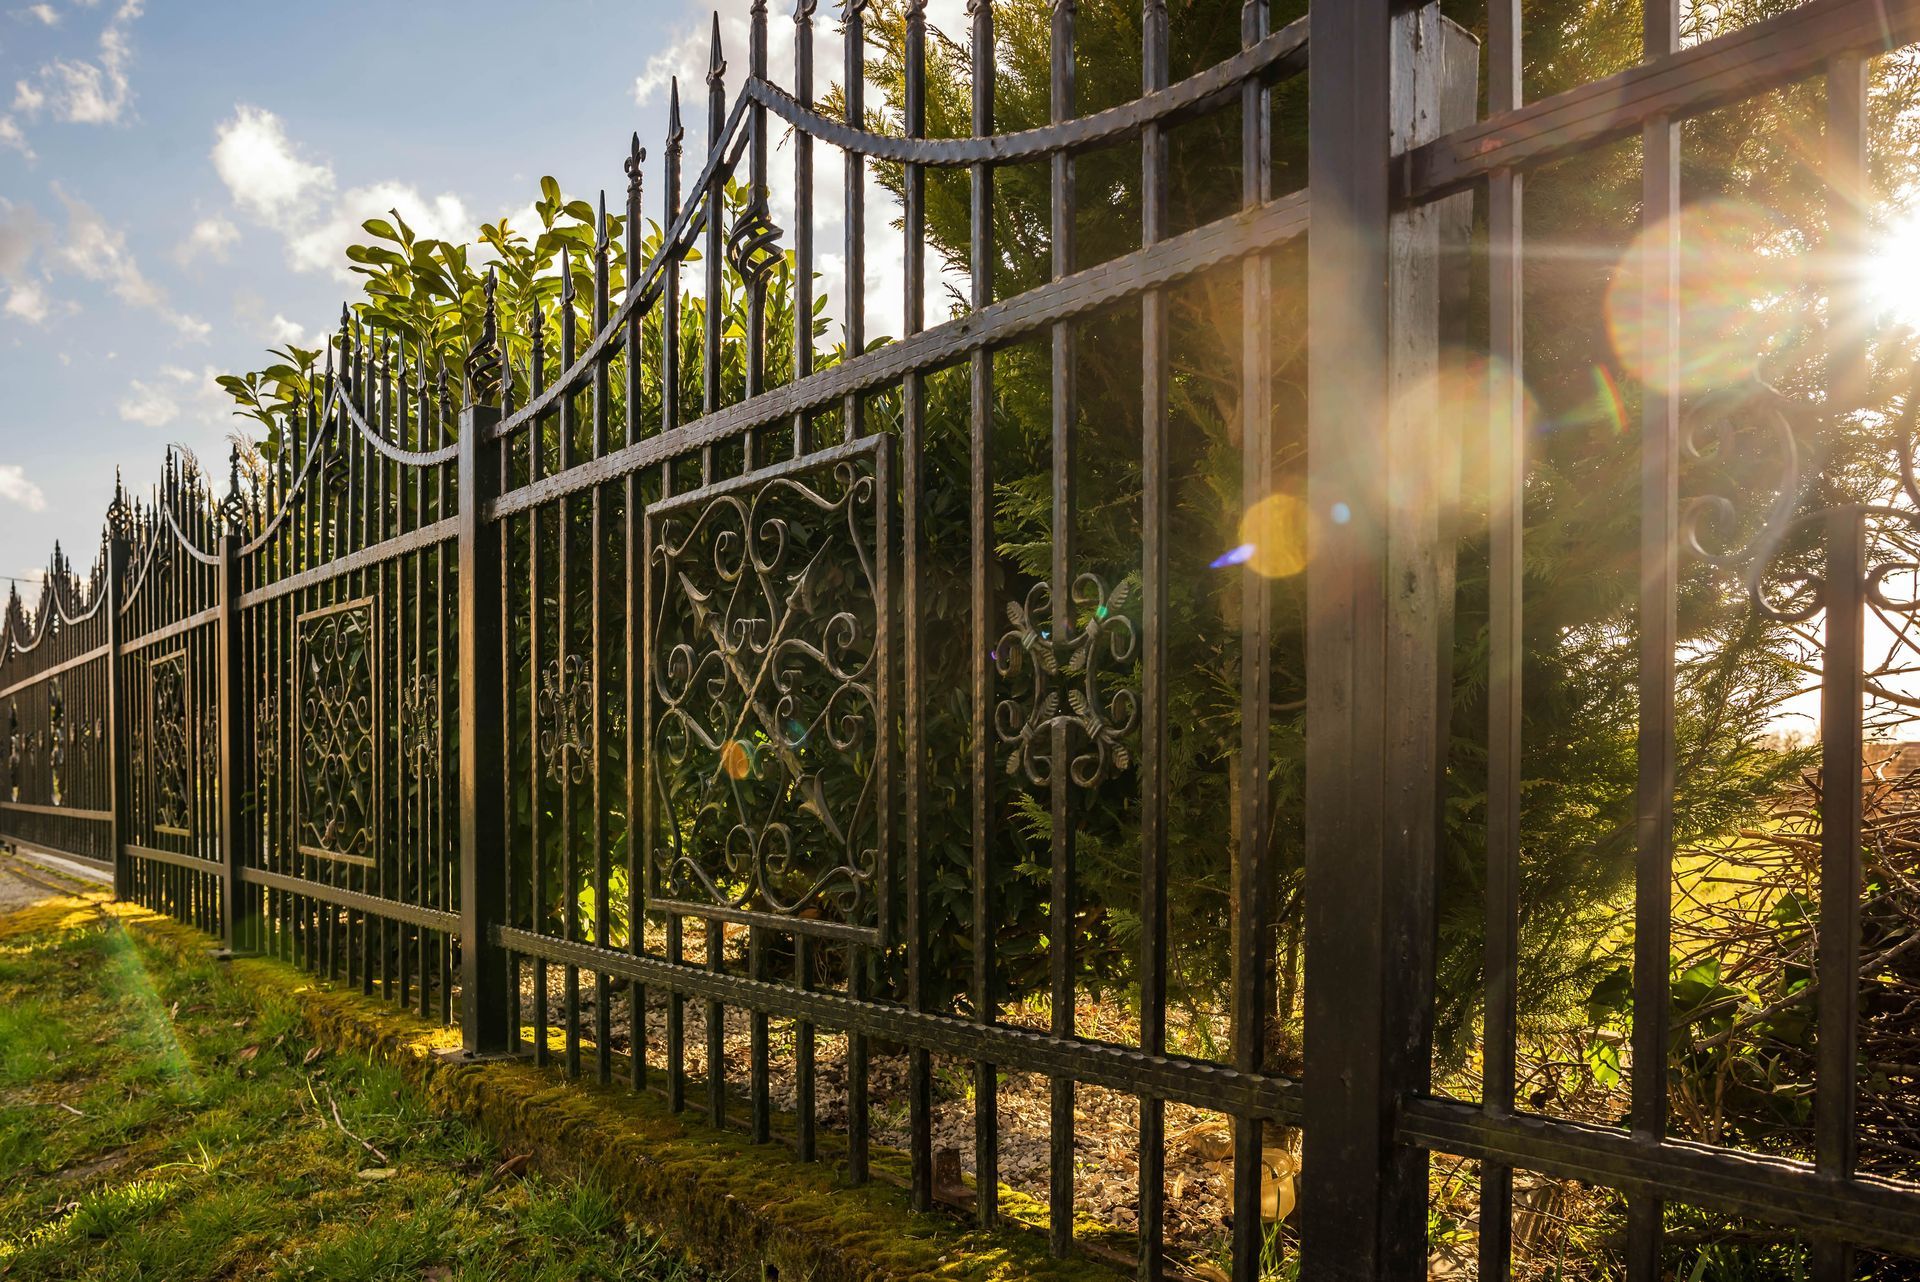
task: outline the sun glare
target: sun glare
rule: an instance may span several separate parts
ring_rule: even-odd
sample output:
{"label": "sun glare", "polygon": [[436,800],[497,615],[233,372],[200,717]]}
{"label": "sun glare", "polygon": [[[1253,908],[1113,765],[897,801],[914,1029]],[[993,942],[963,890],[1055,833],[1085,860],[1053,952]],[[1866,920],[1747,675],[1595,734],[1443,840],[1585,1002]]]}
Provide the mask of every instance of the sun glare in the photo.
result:
{"label": "sun glare", "polygon": [[1867,287],[1875,315],[1920,330],[1920,210],[1910,210],[1898,215],[1880,234],[1866,267],[1868,274]]}

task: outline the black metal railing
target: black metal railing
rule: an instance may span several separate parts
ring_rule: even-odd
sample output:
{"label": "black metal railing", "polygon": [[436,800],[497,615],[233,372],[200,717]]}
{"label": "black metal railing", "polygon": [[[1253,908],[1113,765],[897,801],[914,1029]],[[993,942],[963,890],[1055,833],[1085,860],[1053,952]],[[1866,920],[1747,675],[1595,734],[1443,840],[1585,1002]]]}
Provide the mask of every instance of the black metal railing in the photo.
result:
{"label": "black metal railing", "polygon": [[[1261,1277],[1273,1215],[1269,1151],[1304,1130],[1298,1223],[1303,1277],[1424,1277],[1431,1151],[1481,1163],[1480,1276],[1508,1275],[1515,1167],[1624,1190],[1630,1279],[1662,1277],[1662,1204],[1686,1201],[1807,1234],[1820,1282],[1852,1276],[1851,1247],[1920,1254],[1920,1186],[1853,1171],[1854,1004],[1823,1000],[1812,1161],[1668,1138],[1664,1076],[1634,1073],[1627,1123],[1611,1128],[1516,1109],[1523,614],[1522,172],[1629,137],[1643,140],[1649,279],[1676,270],[1678,121],[1790,83],[1825,78],[1838,234],[1858,237],[1867,57],[1920,38],[1920,3],[1820,0],[1681,51],[1677,0],[1648,0],[1644,64],[1532,105],[1520,101],[1520,0],[1490,3],[1486,111],[1475,112],[1481,47],[1431,5],[1333,4],[1274,32],[1264,2],[1244,5],[1239,52],[1174,83],[1165,3],[1143,4],[1139,97],[1081,115],[1072,0],[1052,6],[1047,124],[997,134],[995,8],[971,3],[967,136],[928,137],[925,4],[900,13],[901,89],[891,117],[867,104],[868,12],[847,6],[839,112],[816,100],[813,4],[796,12],[793,91],[768,80],[768,13],[755,0],[746,78],[730,105],[716,19],[704,146],[688,183],[675,85],[657,241],[642,235],[643,148],[629,149],[626,214],[566,253],[547,302],[509,308],[489,278],[464,370],[449,371],[423,336],[343,317],[324,370],[280,417],[274,450],[216,480],[175,454],[150,501],[115,494],[99,562],[83,583],[56,549],[38,606],[9,602],[0,672],[6,748],[0,834],[113,867],[118,894],[460,1026],[473,1055],[517,1053],[647,1089],[728,1125],[743,1083],[747,1133],[871,1178],[875,1057],[905,1054],[904,1131],[914,1206],[964,1202],[984,1225],[1000,1217],[1001,1085],[1010,1071],[1046,1079],[1046,1217],[1056,1252],[1074,1247],[1077,1107],[1097,1091],[1137,1101],[1134,1242],[1122,1250],[1148,1279],[1168,1272],[1168,1105],[1229,1118],[1232,1276]],[[1435,380],[1473,199],[1485,200],[1490,584],[1485,975],[1479,1103],[1438,1097],[1431,1082],[1438,791],[1447,760],[1457,493],[1459,443]],[[1234,433],[1223,467],[1247,512],[1271,502],[1286,413],[1276,381],[1280,258],[1305,239],[1305,489],[1301,563],[1278,570],[1249,544],[1215,563],[1232,577],[1231,645],[1208,652],[1221,749],[1180,755],[1173,623],[1188,564],[1175,488],[1189,443],[1176,403],[1175,293],[1221,280]],[[1643,390],[1634,1061],[1664,1062],[1672,872],[1681,393]],[[1192,770],[1232,776],[1217,847],[1231,914],[1220,1053],[1169,1035],[1176,921],[1170,815]],[[1826,521],[1824,750],[1830,779],[1860,760],[1860,615],[1883,590],[1861,551],[1869,507],[1847,506]],[[1137,355],[1138,386],[1099,389],[1138,451],[1118,486],[1083,452],[1087,326]],[[1047,270],[1009,296],[996,179],[1044,164]],[[1237,199],[1174,214],[1173,137],[1201,122],[1237,140]],[[1127,1036],[1083,1031],[1090,912],[1126,915]],[[1080,167],[1119,155],[1138,203],[1132,244],[1082,255]],[[950,316],[927,316],[929,181],[966,216]],[[841,210],[844,343],[817,341],[815,207]],[[1305,75],[1308,188],[1275,194],[1274,94]],[[1821,896],[1819,985],[1837,994],[1858,970],[1858,895]],[[1038,445],[1009,445],[1002,360],[1024,345],[1047,370]],[[1820,883],[1859,886],[1859,794],[1827,790]],[[975,1184],[967,1192],[936,1162],[936,1077],[957,1066]],[[901,334],[870,342],[865,254],[890,236],[901,248]],[[1275,711],[1290,681],[1304,703],[1304,803],[1275,798]],[[1306,676],[1276,673],[1275,576],[1303,575]],[[1137,562],[1104,566],[1084,531],[1117,505],[1137,530]],[[1121,827],[1133,897],[1089,902],[1084,857],[1108,858]],[[1006,496],[1029,482],[1046,529],[1023,561]],[[1676,360],[1677,316],[1648,303],[1645,361]],[[899,201],[899,229],[866,222],[871,165]],[[1014,946],[1039,956],[1021,991],[1041,1014],[1009,1009]],[[838,197],[815,192],[817,146],[843,153]],[[1280,905],[1283,838],[1304,846],[1289,910]],[[843,1141],[822,1145],[823,1090],[841,1100]],[[1305,1071],[1275,1042],[1304,1009]],[[789,1055],[791,1125],[777,1120],[772,1082]],[[785,124],[792,175],[773,173],[774,122]],[[773,187],[791,190],[793,228],[775,225]],[[1858,380],[1858,350],[1837,354],[1836,386]],[[625,291],[611,285],[616,224],[624,235]],[[769,333],[776,284],[793,332]]]}

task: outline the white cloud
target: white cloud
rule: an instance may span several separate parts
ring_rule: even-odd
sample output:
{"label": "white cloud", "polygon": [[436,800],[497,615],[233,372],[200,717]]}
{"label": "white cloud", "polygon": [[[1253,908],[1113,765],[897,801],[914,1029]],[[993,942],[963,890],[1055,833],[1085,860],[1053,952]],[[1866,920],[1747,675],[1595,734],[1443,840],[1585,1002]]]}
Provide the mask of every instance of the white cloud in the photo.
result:
{"label": "white cloud", "polygon": [[29,161],[36,159],[36,155],[21,129],[11,116],[0,116],[0,147],[18,151]]}
{"label": "white cloud", "polygon": [[34,282],[20,282],[10,287],[3,309],[6,315],[36,325],[41,324],[49,314],[50,306],[44,290]]}
{"label": "white cloud", "polygon": [[36,3],[16,12],[14,16],[36,20],[49,27],[56,26],[60,23],[60,14],[49,3]]}
{"label": "white cloud", "polygon": [[[101,31],[93,59],[55,59],[41,66],[32,76],[17,83],[13,110],[33,120],[44,112],[63,122],[83,124],[113,124],[121,122],[132,100],[129,72],[133,58],[131,26],[143,13],[145,0],[123,0]],[[8,127],[18,135],[18,125],[10,117],[0,121],[0,137],[4,137]]]}
{"label": "white cloud", "polygon": [[447,192],[430,198],[411,185],[397,181],[383,181],[338,192],[334,172],[329,164],[306,157],[286,132],[283,122],[272,112],[241,103],[233,119],[218,128],[212,161],[237,208],[283,236],[289,265],[299,272],[327,271],[344,280],[353,279],[343,255],[347,246],[366,239],[362,221],[396,210],[421,236],[464,240],[472,234],[474,222],[460,197]]}
{"label": "white cloud", "polygon": [[129,305],[153,311],[190,341],[202,341],[211,333],[211,327],[201,320],[171,308],[162,289],[145,277],[125,243],[124,233],[108,225],[93,208],[73,197],[56,185],[53,190],[68,212],[67,230],[53,256],[56,262],[82,279],[106,284],[115,297]]}
{"label": "white cloud", "polygon": [[216,170],[240,208],[272,225],[296,214],[298,205],[310,195],[331,191],[335,181],[330,167],[301,159],[278,117],[270,112],[241,103],[233,119],[219,127],[211,156]]}
{"label": "white cloud", "polygon": [[26,477],[24,469],[18,464],[0,464],[0,498],[20,505],[33,512],[45,510],[46,502],[44,493],[38,485]]}
{"label": "white cloud", "polygon": [[226,262],[231,247],[239,240],[239,229],[223,215],[215,215],[198,221],[173,252],[174,260],[184,267],[203,255],[219,262]]}
{"label": "white cloud", "polygon": [[28,205],[15,205],[0,196],[0,279],[14,281],[19,279],[35,252],[48,238],[48,228],[35,209]]}
{"label": "white cloud", "polygon": [[298,323],[281,314],[275,313],[268,325],[269,341],[277,347],[296,346],[309,349],[326,347],[328,336],[323,330],[310,334]]}
{"label": "white cloud", "polygon": [[388,181],[348,190],[327,210],[324,218],[282,229],[287,238],[288,262],[297,271],[329,271],[343,279],[352,278],[343,253],[349,245],[370,239],[361,224],[372,217],[387,217],[395,209],[419,236],[463,241],[473,234],[475,223],[457,195],[442,194],[429,200],[410,184]]}

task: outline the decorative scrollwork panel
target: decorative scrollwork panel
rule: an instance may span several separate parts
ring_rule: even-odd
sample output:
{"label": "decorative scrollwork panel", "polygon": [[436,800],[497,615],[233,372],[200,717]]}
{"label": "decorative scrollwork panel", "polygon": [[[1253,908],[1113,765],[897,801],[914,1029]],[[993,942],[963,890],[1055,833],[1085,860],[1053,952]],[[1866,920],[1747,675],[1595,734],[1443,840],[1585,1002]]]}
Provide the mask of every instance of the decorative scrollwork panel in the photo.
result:
{"label": "decorative scrollwork panel", "polygon": [[192,798],[191,731],[189,719],[189,690],[187,656],[182,651],[153,660],[149,673],[149,732],[146,752],[153,825],[158,832],[176,836],[191,836]]}
{"label": "decorative scrollwork panel", "polygon": [[372,599],[361,599],[304,615],[299,619],[298,846],[302,855],[368,865],[375,861],[376,712],[374,692],[377,633]]}
{"label": "decorative scrollwork panel", "polygon": [[653,905],[700,916],[774,923],[789,931],[884,939],[889,915],[890,816],[886,803],[893,765],[889,663],[890,610],[891,438],[874,437],[824,451],[654,505],[647,510],[648,896]]}

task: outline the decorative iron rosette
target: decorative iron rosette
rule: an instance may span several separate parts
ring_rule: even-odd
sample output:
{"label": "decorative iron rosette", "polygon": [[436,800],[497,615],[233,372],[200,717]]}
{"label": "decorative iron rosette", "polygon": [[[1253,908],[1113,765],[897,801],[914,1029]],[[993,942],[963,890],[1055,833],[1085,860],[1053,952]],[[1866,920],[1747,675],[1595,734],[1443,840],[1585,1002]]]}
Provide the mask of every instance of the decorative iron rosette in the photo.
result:
{"label": "decorative iron rosette", "polygon": [[885,938],[889,913],[889,832],[882,821],[893,769],[889,650],[891,437],[869,437],[656,504],[647,509],[647,886],[650,903],[695,915],[775,923],[785,930],[858,938]]}
{"label": "decorative iron rosette", "polygon": [[436,680],[430,673],[413,676],[402,691],[398,700],[400,747],[406,759],[424,775],[437,774],[440,768],[440,699]]}
{"label": "decorative iron rosette", "polygon": [[591,765],[591,721],[592,703],[591,676],[584,656],[573,654],[549,660],[541,675],[536,711],[539,725],[539,747],[547,775],[554,783],[584,783],[588,778]]}
{"label": "decorative iron rosette", "polygon": [[1067,730],[1068,778],[1079,788],[1092,788],[1130,767],[1132,759],[1126,741],[1138,721],[1138,698],[1131,686],[1113,684],[1109,672],[1130,666],[1136,652],[1136,629],[1124,609],[1132,589],[1125,579],[1110,593],[1099,576],[1087,573],[1074,580],[1072,606],[1065,621],[1056,619],[1051,586],[1037,583],[1022,601],[1006,603],[1010,629],[1002,636],[992,656],[1002,681],[1026,684],[1026,689],[996,704],[994,726],[1001,743],[1008,745],[1007,774],[1024,777],[1036,787],[1049,786],[1054,778],[1055,729]]}

